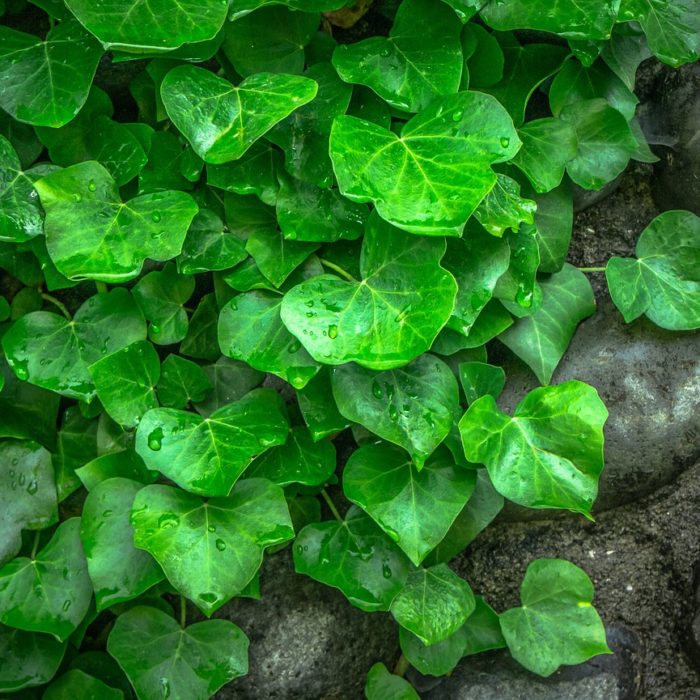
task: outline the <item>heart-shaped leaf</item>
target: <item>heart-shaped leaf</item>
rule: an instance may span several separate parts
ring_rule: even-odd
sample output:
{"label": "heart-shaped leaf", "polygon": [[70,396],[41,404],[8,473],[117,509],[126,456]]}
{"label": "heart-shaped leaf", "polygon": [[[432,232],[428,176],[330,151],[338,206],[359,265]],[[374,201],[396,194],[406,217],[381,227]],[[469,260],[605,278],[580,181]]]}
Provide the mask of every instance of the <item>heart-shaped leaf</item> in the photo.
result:
{"label": "heart-shaped leaf", "polygon": [[164,406],[175,408],[184,408],[189,404],[203,401],[213,388],[213,385],[203,368],[199,365],[177,355],[171,354],[164,361],[161,366],[160,380],[157,385],[157,391],[159,402]]}
{"label": "heart-shaped leaf", "polygon": [[0,658],[4,659],[0,671],[0,691],[11,693],[27,688],[48,683],[55,675],[67,649],[67,643],[60,643],[49,635],[27,632],[0,625]]}
{"label": "heart-shaped leaf", "polygon": [[420,697],[410,683],[402,677],[391,674],[383,663],[375,663],[368,673],[366,684],[364,689],[366,700],[420,700]]}
{"label": "heart-shaped leaf", "polygon": [[42,696],[42,700],[72,700],[77,697],[86,699],[99,698],[105,700],[123,700],[124,696],[123,692],[104,683],[100,680],[77,669],[72,669],[55,680],[48,686]]}
{"label": "heart-shaped leaf", "polygon": [[293,539],[294,533],[282,488],[264,479],[245,479],[238,483],[230,496],[205,500],[170,486],[152,484],[136,493],[132,513],[135,545],[151,554],[162,567],[168,579],[180,593],[189,597],[208,617],[246,586],[261,565],[265,548]]}

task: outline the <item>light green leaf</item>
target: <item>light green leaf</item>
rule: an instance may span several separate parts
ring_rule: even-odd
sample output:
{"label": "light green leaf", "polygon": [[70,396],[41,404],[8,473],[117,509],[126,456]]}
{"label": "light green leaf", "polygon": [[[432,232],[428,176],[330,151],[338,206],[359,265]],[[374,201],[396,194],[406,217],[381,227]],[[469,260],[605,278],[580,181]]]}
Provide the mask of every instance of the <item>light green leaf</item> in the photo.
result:
{"label": "light green leaf", "polygon": [[0,671],[0,691],[11,693],[27,688],[45,684],[52,679],[61,663],[67,648],[67,643],[60,643],[49,635],[26,632],[0,625],[0,658],[4,659]]}
{"label": "light green leaf", "polygon": [[128,281],[138,275],[145,259],[166,260],[179,254],[189,225],[197,211],[197,206],[189,195],[183,192],[167,191],[142,195],[123,203],[115,182],[106,169],[97,162],[87,161],[49,175],[34,183],[46,211],[45,228],[48,252],[59,271],[71,279],[92,279],[110,282]]}
{"label": "light green leaf", "polygon": [[85,673],[78,669],[71,669],[54,681],[46,688],[41,700],[72,700],[77,697],[83,700],[123,700],[124,696],[123,692],[110,686],[98,679]]}
{"label": "light green leaf", "polygon": [[265,548],[293,539],[294,534],[282,488],[263,479],[248,479],[239,481],[230,496],[205,500],[170,486],[152,484],[136,493],[132,513],[135,546],[149,552],[162,567],[168,579],[180,593],[190,598],[208,617],[244,588],[261,565]]}
{"label": "light green leaf", "polygon": [[371,123],[349,116],[336,117],[331,134],[330,153],[341,192],[352,201],[373,203],[382,219],[412,233],[439,236],[459,236],[466,221],[497,181],[490,165],[510,160],[517,152],[521,144],[510,117],[496,99],[482,93],[462,92],[435,100],[405,125],[400,135]]}
{"label": "light green leaf", "polygon": [[499,173],[495,185],[478,206],[474,213],[476,219],[491,235],[502,237],[506,230],[518,231],[522,223],[533,224],[536,210],[536,202],[520,197],[520,185],[510,177]]}
{"label": "light green leaf", "polygon": [[362,247],[361,264],[362,281],[347,281],[333,275],[322,275],[304,282],[287,292],[282,303],[281,316],[285,325],[301,342],[312,357],[322,363],[335,365],[353,361],[369,368],[378,370],[394,368],[405,364],[427,350],[451,313],[457,288],[454,277],[438,264],[446,248],[443,240],[409,236],[389,225],[374,214],[369,219]]}
{"label": "light green leaf", "polygon": [[170,71],[162,82],[161,95],[169,117],[190,143],[196,153],[208,163],[224,163],[242,157],[250,146],[280,121],[315,97],[317,89],[316,82],[303,77],[283,74],[261,73],[248,77],[237,87],[207,70],[189,65],[181,65]]}
{"label": "light green leaf", "polygon": [[367,700],[420,700],[420,697],[408,681],[401,677],[391,674],[383,663],[375,663],[368,673],[364,692]]}
{"label": "light green leaf", "polygon": [[606,276],[611,296],[627,323],[644,314],[660,327],[672,330],[690,330],[700,327],[700,218],[688,211],[668,211],[658,216],[641,234],[636,247],[636,259],[613,257],[608,261]]}
{"label": "light green leaf", "polygon": [[553,273],[561,270],[568,254],[573,228],[573,199],[571,187],[565,180],[560,186],[549,192],[533,196],[537,203],[538,208],[535,217],[536,235],[540,256],[539,271],[545,273]]}
{"label": "light green leaf", "polygon": [[206,373],[199,365],[175,354],[170,354],[161,365],[160,379],[156,385],[159,402],[164,406],[175,408],[185,408],[188,404],[203,401],[213,388],[213,385]]}
{"label": "light green leaf", "polygon": [[21,557],[11,561],[0,568],[0,623],[26,631],[50,633],[60,641],[65,641],[79,625],[87,612],[92,594],[92,587],[87,571],[86,562],[79,536],[80,518],[71,518],[60,525],[47,545],[32,558]]}
{"label": "light green leaf", "polygon": [[440,564],[426,569],[420,569],[410,574],[405,585],[391,603],[391,612],[398,623],[428,645],[441,641],[453,634],[464,624],[475,608],[475,599],[469,584],[449,569],[446,564]]}
{"label": "light green leaf", "polygon": [[570,562],[556,559],[538,559],[529,565],[520,590],[522,607],[508,610],[500,616],[501,628],[511,655],[527,669],[542,676],[550,676],[562,665],[573,665],[582,663],[599,654],[612,653],[607,645],[603,623],[591,604],[594,596],[593,585],[585,572]]}
{"label": "light green leaf", "polygon": [[565,508],[588,516],[597,493],[598,479],[603,467],[603,426],[609,414],[594,388],[578,381],[570,381],[559,385],[538,388],[528,394],[518,405],[512,418],[499,410],[493,398],[487,395],[474,402],[462,418],[459,425],[466,456],[472,462],[485,464],[495,488],[505,497],[521,505],[533,508]]}
{"label": "light green leaf", "polygon": [[95,396],[95,389],[88,370],[89,366],[104,356],[145,338],[145,321],[127,289],[117,288],[106,294],[98,294],[87,300],[77,311],[72,321],[51,312],[37,311],[21,317],[3,336],[2,343],[8,362],[18,378],[68,397],[89,401]]}
{"label": "light green leaf", "polygon": [[287,440],[288,426],[281,399],[275,391],[266,388],[252,391],[241,399],[217,410],[206,418],[190,412],[167,408],[157,408],[146,413],[139,425],[136,436],[136,451],[142,457],[148,468],[156,470],[188,491],[206,496],[226,496],[238,478],[255,456],[276,445],[282,444]]}
{"label": "light green leaf", "polygon": [[107,649],[127,675],[139,698],[186,698],[190,700],[208,700],[220,688],[235,678],[248,673],[248,640],[244,633],[230,621],[221,619],[199,622],[183,628],[167,614],[153,607],[137,606],[120,615],[108,638]]}
{"label": "light green leaf", "polygon": [[403,450],[384,443],[364,445],[352,454],[343,471],[343,490],[347,498],[364,509],[407,555],[417,567],[440,542],[472,494],[476,479],[474,473],[455,465],[448,450],[443,449],[434,455],[419,472]]}
{"label": "light green leaf", "polygon": [[382,438],[400,446],[409,452],[413,461],[419,470],[449,432],[455,415],[459,409],[459,392],[457,382],[450,368],[435,356],[424,354],[411,363],[399,369],[389,370],[378,373],[353,364],[348,364],[334,369],[331,374],[333,394],[340,413],[351,421],[362,425]]}
{"label": "light green leaf", "polygon": [[467,362],[459,364],[459,375],[466,399],[469,405],[485,395],[491,395],[494,399],[498,399],[505,385],[506,376],[502,367],[478,362]]}
{"label": "light green leaf", "polygon": [[74,20],[66,20],[49,30],[45,40],[4,26],[0,27],[0,83],[4,87],[0,92],[0,107],[21,122],[42,126],[59,127],[70,121],[85,103],[102,51],[97,41]]}

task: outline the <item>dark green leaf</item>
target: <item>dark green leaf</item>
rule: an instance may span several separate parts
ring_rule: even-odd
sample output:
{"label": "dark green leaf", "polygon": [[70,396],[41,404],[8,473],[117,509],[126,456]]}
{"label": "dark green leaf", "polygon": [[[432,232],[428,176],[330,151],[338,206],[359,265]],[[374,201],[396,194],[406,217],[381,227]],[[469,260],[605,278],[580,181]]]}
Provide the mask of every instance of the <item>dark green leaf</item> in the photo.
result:
{"label": "dark green leaf", "polygon": [[131,480],[144,484],[153,483],[159,476],[158,472],[147,470],[143,460],[130,448],[121,451],[104,454],[88,462],[83,466],[75,470],[76,475],[88,491],[93,490],[105,480],[118,478]]}
{"label": "dark green leaf", "polygon": [[203,296],[190,320],[187,334],[180,346],[180,352],[185,355],[199,359],[212,360],[219,359],[220,353],[217,337],[218,309],[214,293]]}
{"label": "dark green leaf", "polygon": [[204,367],[204,372],[213,386],[213,390],[205,401],[198,402],[196,409],[202,415],[207,416],[222,407],[245,396],[250,390],[260,385],[265,378],[264,374],[255,370],[246,364],[224,357],[220,357],[215,364]]}
{"label": "dark green leaf", "polygon": [[175,408],[185,408],[188,404],[203,401],[212,389],[213,385],[203,368],[195,363],[172,353],[164,361],[161,366],[160,379],[156,385],[159,402],[164,406]]}
{"label": "dark green leaf", "polygon": [[20,690],[48,683],[56,673],[66,651],[67,644],[58,642],[49,635],[26,632],[0,625],[0,657],[4,661],[0,669],[0,691],[12,693]]}
{"label": "dark green leaf", "polygon": [[297,389],[297,399],[302,415],[312,437],[316,441],[339,433],[350,425],[350,421],[340,414],[332,394],[329,374],[327,370],[322,371],[309,381],[303,389]]}
{"label": "dark green leaf", "polygon": [[367,700],[420,700],[419,696],[410,683],[403,678],[390,673],[383,663],[375,663],[368,673],[364,691]]}
{"label": "dark green leaf", "polygon": [[84,700],[123,700],[124,696],[122,691],[109,686],[100,680],[81,671],[73,669],[64,674],[49,685],[42,696],[42,700],[73,700],[77,698]]}
{"label": "dark green leaf", "polygon": [[459,376],[467,402],[470,404],[485,395],[491,395],[495,400],[499,397],[505,385],[506,374],[501,367],[479,362],[467,362],[459,364]]}

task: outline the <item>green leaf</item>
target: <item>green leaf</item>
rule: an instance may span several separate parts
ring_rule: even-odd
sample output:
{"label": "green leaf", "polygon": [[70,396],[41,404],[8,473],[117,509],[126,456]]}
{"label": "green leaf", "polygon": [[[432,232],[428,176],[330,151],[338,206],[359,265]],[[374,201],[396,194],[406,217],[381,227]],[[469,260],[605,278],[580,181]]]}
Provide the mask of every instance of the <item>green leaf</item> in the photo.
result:
{"label": "green leaf", "polygon": [[19,552],[21,541],[21,533],[23,529],[40,530],[56,522],[58,518],[56,486],[50,452],[33,442],[23,442],[12,440],[2,440],[0,444],[0,464],[6,465],[0,473],[0,563],[4,563]]}
{"label": "green leaf", "polygon": [[85,418],[77,406],[70,406],[64,412],[61,428],[58,434],[57,447],[57,453],[54,460],[56,483],[59,503],[64,500],[82,485],[75,473],[76,469],[84,465],[97,457],[98,443],[98,424],[96,420]]}
{"label": "green leaf", "polygon": [[297,536],[293,551],[296,571],[341,591],[353,605],[367,612],[388,610],[394,597],[403,587],[411,567],[410,562],[394,542],[359,508],[352,506],[348,511],[343,522],[327,521],[306,526]]}
{"label": "green leaf", "polygon": [[264,381],[265,375],[246,364],[223,357],[220,357],[215,364],[204,366],[204,372],[213,386],[213,389],[205,401],[197,402],[196,409],[201,415],[208,416],[218,409],[245,396],[249,391],[258,386]]}
{"label": "green leaf", "polygon": [[302,388],[319,372],[320,366],[307,352],[283,324],[280,315],[283,297],[266,291],[251,291],[235,297],[223,308],[219,317],[218,337],[222,351],[226,356],[243,361],[252,367],[261,371],[276,374],[296,388]]}
{"label": "green leaf", "polygon": [[180,345],[180,352],[185,355],[199,359],[212,360],[218,359],[220,355],[217,339],[218,310],[215,295],[211,293],[203,296],[190,320],[187,335]]}
{"label": "green leaf", "polygon": [[348,364],[334,369],[331,374],[333,394],[340,413],[351,421],[362,425],[382,438],[400,446],[409,452],[414,463],[419,470],[450,430],[455,415],[459,409],[459,398],[457,382],[450,368],[435,356],[424,354],[405,367],[378,373],[353,364]]}
{"label": "green leaf", "polygon": [[238,87],[204,69],[183,64],[171,70],[164,79],[161,88],[161,95],[169,117],[190,143],[196,153],[208,163],[224,163],[241,157],[253,143],[294,110],[312,100],[316,96],[317,87],[314,81],[299,76],[267,73],[259,73],[244,80]]}
{"label": "green leaf", "polygon": [[41,153],[42,145],[37,138],[36,133],[33,127],[13,119],[5,111],[0,111],[0,132],[12,145],[20,159],[22,168],[29,168]]}
{"label": "green leaf", "polygon": [[145,259],[166,260],[179,254],[189,225],[197,211],[197,206],[189,195],[183,192],[167,191],[138,196],[123,204],[114,180],[107,170],[97,162],[87,161],[49,175],[34,183],[46,213],[45,228],[48,252],[59,271],[71,279],[94,279],[109,282],[127,281],[138,275]]}
{"label": "green leaf", "polygon": [[307,12],[320,12],[337,9],[341,7],[345,4],[345,0],[232,0],[229,12],[229,19],[236,20],[254,10],[261,7],[271,5],[284,5],[293,10],[299,10]]}
{"label": "green leaf", "polygon": [[332,394],[329,372],[322,370],[307,383],[305,387],[296,390],[299,407],[305,422],[314,441],[333,436],[350,426],[350,421],[340,414]]}
{"label": "green leaf", "polygon": [[159,345],[171,345],[184,339],[188,329],[188,318],[183,306],[194,293],[195,281],[193,277],[179,274],[173,264],[168,264],[160,271],[150,272],[140,279],[133,289],[133,295],[149,323],[148,331],[150,340]]}
{"label": "green leaf", "polygon": [[544,118],[528,122],[519,129],[518,133],[523,145],[512,161],[528,178],[537,192],[548,192],[559,186],[562,181],[567,163],[577,155],[577,137],[574,128],[567,122],[554,118]]}
{"label": "green leaf", "polygon": [[186,43],[202,42],[214,37],[222,26],[226,17],[228,3],[221,0],[186,0],[174,3],[157,0],[152,4],[143,0],[110,0],[106,3],[96,5],[90,0],[65,0],[68,8],[86,28],[100,40],[105,48],[141,53],[146,51],[161,52],[177,48]]}
{"label": "green leaf", "polygon": [[364,689],[366,700],[420,700],[419,696],[410,683],[403,678],[390,673],[383,663],[375,663],[368,673],[366,684]]}
{"label": "green leaf", "polygon": [[495,185],[482,201],[474,213],[476,220],[492,235],[502,237],[506,230],[518,231],[522,223],[533,224],[536,210],[536,202],[520,197],[520,185],[513,179],[499,173]]}
{"label": "green leaf", "polygon": [[302,427],[296,427],[290,431],[287,442],[283,445],[274,447],[253,462],[246,472],[246,477],[258,477],[267,479],[281,486],[285,486],[295,483],[310,486],[322,486],[332,477],[336,467],[336,450],[332,441],[324,440],[314,442],[307,429]]}
{"label": "green leaf", "polygon": [[467,402],[471,404],[483,396],[489,395],[497,400],[505,385],[506,376],[502,367],[478,362],[466,362],[459,365],[459,376]]}
{"label": "green leaf", "polygon": [[536,230],[534,226],[524,225],[516,232],[508,232],[505,237],[510,248],[510,262],[508,270],[499,278],[494,293],[495,298],[516,303],[518,307],[528,310],[534,310],[537,300],[536,292],[537,284],[536,276],[540,261],[538,241],[536,235]]}
{"label": "green leaf", "polygon": [[[634,91],[637,70],[642,61],[648,58],[652,55],[644,35],[635,33],[629,33],[629,24],[618,24],[609,41],[602,46],[601,56],[608,66],[620,77],[630,90]],[[625,12],[624,3],[620,12]]]}
{"label": "green leaf", "polygon": [[164,361],[161,366],[160,378],[156,386],[159,402],[164,406],[181,409],[192,403],[203,401],[213,388],[213,385],[206,373],[199,365],[175,354],[170,354]]}
{"label": "green leaf", "polygon": [[466,89],[468,85],[476,89],[483,87],[489,87],[502,81],[505,58],[503,51],[494,35],[477,23],[469,23],[463,28],[461,38],[462,50],[466,64],[462,78],[462,88]]}
{"label": "green leaf", "polygon": [[[138,193],[143,194],[165,189],[181,190],[192,189],[191,183],[181,174],[185,153],[182,143],[174,133],[163,131],[157,131],[151,135],[149,148],[147,150],[148,163],[139,171],[138,186]],[[148,66],[153,65],[155,61]]]}
{"label": "green leaf", "polygon": [[401,366],[427,350],[452,311],[456,287],[454,278],[438,264],[446,248],[443,240],[408,236],[373,215],[369,219],[362,247],[361,265],[362,281],[347,281],[332,275],[322,275],[301,283],[286,294],[282,302],[281,317],[288,329],[299,339],[311,356],[320,362],[336,365],[354,361],[368,368],[380,370]]}
{"label": "green leaf", "polygon": [[123,700],[124,696],[123,692],[108,685],[100,680],[77,669],[72,669],[55,680],[46,688],[42,698],[48,700],[72,700],[78,696],[82,700]]}
{"label": "green leaf", "polygon": [[245,479],[238,483],[230,496],[205,500],[170,486],[148,485],[137,493],[132,512],[135,546],[149,552],[162,567],[168,579],[180,593],[189,597],[208,617],[244,588],[261,565],[265,548],[293,539],[294,534],[282,488],[263,479]]}
{"label": "green leaf", "polygon": [[440,564],[426,569],[420,569],[410,574],[405,585],[391,603],[391,612],[398,623],[428,645],[438,642],[455,633],[473,612],[475,607],[475,599],[469,584],[450,570],[446,564]]}
{"label": "green leaf", "polygon": [[303,12],[293,12],[284,6],[264,7],[243,17],[228,25],[222,50],[239,74],[244,77],[261,72],[300,74],[303,70],[305,61],[304,47],[311,41],[319,26],[320,20],[319,14]]}
{"label": "green leaf", "polygon": [[108,293],[92,296],[78,309],[72,321],[51,312],[37,311],[21,317],[4,335],[2,343],[8,362],[18,378],[70,398],[91,401],[96,392],[87,367],[104,356],[145,338],[145,323],[140,311],[127,290],[119,288]]}
{"label": "green leaf", "polygon": [[79,478],[83,485],[88,491],[92,491],[100,484],[109,479],[121,478],[138,482],[142,484],[154,483],[159,476],[158,472],[148,470],[140,457],[130,447],[120,451],[107,453],[89,461],[81,467],[75,470],[75,475]]}
{"label": "green leaf", "polygon": [[25,631],[49,633],[61,641],[67,639],[78,626],[87,612],[92,594],[92,587],[87,571],[85,558],[79,536],[80,518],[71,518],[60,525],[47,545],[32,558],[17,558],[0,568],[0,622]]}
{"label": "green leaf", "polygon": [[501,412],[491,396],[484,396],[472,404],[461,420],[459,426],[467,459],[472,462],[485,464],[495,488],[505,497],[521,505],[533,508],[565,508],[588,516],[597,493],[597,482],[603,467],[603,426],[608,414],[595,389],[579,381],[570,381],[559,385],[538,388],[531,392],[518,404],[512,418]]}
{"label": "green leaf", "polygon": [[474,473],[456,466],[447,450],[441,450],[419,471],[403,451],[385,443],[364,445],[352,454],[343,471],[343,491],[348,499],[363,508],[400,547],[416,566],[439,544],[470,497],[476,481]]}
{"label": "green leaf", "polygon": [[522,607],[508,610],[500,616],[501,629],[511,654],[519,663],[529,670],[542,676],[550,676],[562,665],[580,664],[599,654],[612,653],[606,643],[604,625],[592,605],[594,587],[585,572],[570,562],[556,559],[538,559],[529,565],[520,590]]}
{"label": "green leaf", "polygon": [[107,649],[127,675],[139,698],[187,698],[191,700],[206,700],[215,694],[217,690],[235,678],[248,673],[248,640],[244,633],[230,621],[221,619],[204,621],[182,628],[169,615],[153,607],[137,606],[120,615],[108,638]]}
{"label": "green leaf", "polygon": [[58,642],[49,635],[32,633],[6,627],[0,625],[0,658],[4,659],[0,671],[0,691],[12,693],[25,688],[33,687],[47,683],[53,678],[62,660],[67,648],[67,644]]}
{"label": "green leaf", "polygon": [[136,426],[146,412],[159,406],[154,388],[160,376],[160,364],[158,354],[148,341],[138,341],[99,360],[88,368],[95,386],[97,395],[108,414],[121,425],[132,427]]}
{"label": "green leaf", "polygon": [[130,522],[132,506],[137,493],[144,485],[127,478],[109,478],[95,485],[88,495],[84,505],[80,533],[88,568],[88,572],[94,588],[98,611],[135,598],[163,579],[163,573],[149,554],[134,547],[134,531]]}
{"label": "green leaf", "polygon": [[70,121],[85,103],[102,51],[97,41],[74,20],[66,20],[50,30],[45,40],[4,26],[0,28],[0,79],[3,89],[0,93],[0,107],[21,122],[42,126],[59,127]]}
{"label": "green leaf", "polygon": [[345,113],[349,105],[353,89],[341,80],[332,65],[324,62],[313,65],[306,70],[304,76],[315,81],[319,88],[313,101],[299,108],[288,117],[272,128],[267,135],[268,139],[284,150],[286,170],[296,178],[313,185],[324,188],[330,187],[333,183],[333,176],[329,152],[329,138],[334,118]]}
{"label": "green leaf", "polygon": [[273,446],[282,444],[287,440],[288,426],[279,394],[270,389],[258,389],[249,393],[241,399],[217,410],[206,418],[189,412],[166,408],[154,409],[145,414],[139,425],[136,435],[136,451],[142,457],[148,468],[156,470],[188,491],[206,496],[226,496],[238,478],[255,456]]}
{"label": "green leaf", "polygon": [[561,119],[571,124],[576,132],[578,143],[578,154],[566,166],[567,172],[575,183],[586,189],[598,190],[622,173],[626,167],[632,154],[637,150],[637,142],[625,117],[601,98],[576,102],[565,107],[560,114]]}
{"label": "green leaf", "polygon": [[568,38],[584,40],[589,39],[608,39],[620,8],[620,0],[579,0],[575,2],[563,2],[553,4],[547,0],[509,0],[503,3],[491,2],[481,12],[482,19],[492,28],[501,31],[516,29],[531,29],[555,33]]}
{"label": "green leaf", "polygon": [[459,236],[466,221],[497,181],[490,165],[511,159],[521,146],[509,115],[492,96],[473,92],[463,92],[436,100],[405,124],[400,135],[374,124],[349,116],[336,117],[331,134],[330,153],[341,192],[352,201],[373,203],[381,217],[390,223],[412,233],[437,236]]}
{"label": "green leaf", "polygon": [[688,211],[671,211],[662,213],[642,232],[636,246],[636,259],[613,257],[608,261],[606,276],[611,297],[627,323],[644,314],[660,327],[672,330],[690,330],[700,327],[700,224],[700,218]]}
{"label": "green leaf", "polygon": [[399,641],[402,652],[408,662],[423,675],[443,676],[452,672],[462,657],[466,636],[464,625],[453,634],[442,640],[431,645],[426,645],[417,637],[403,627],[399,627]]}
{"label": "green leaf", "polygon": [[542,293],[542,302],[540,307],[531,315],[518,319],[514,325],[499,336],[499,340],[509,348],[531,368],[542,384],[548,384],[557,366],[567,350],[579,323],[594,313],[596,308],[595,298],[589,281],[585,274],[569,264],[565,264],[561,271],[540,282]]}
{"label": "green leaf", "polygon": [[463,656],[471,655],[505,647],[506,643],[501,632],[499,615],[485,601],[481,596],[475,596],[476,608],[463,627],[464,641]]}
{"label": "green leaf", "polygon": [[[459,36],[461,25],[454,12],[445,6],[428,0],[404,0],[400,6],[388,38],[377,36],[352,44],[341,44],[334,50],[333,63],[343,81],[367,85],[394,108],[416,113],[428,106],[435,98],[456,93],[459,87],[463,63]],[[425,17],[430,17],[430,22],[425,22]]]}
{"label": "green leaf", "polygon": [[538,208],[535,217],[536,235],[540,256],[539,271],[545,273],[553,273],[561,270],[566,259],[571,239],[573,227],[573,200],[572,191],[568,181],[564,181],[560,186],[550,192],[534,196]]}

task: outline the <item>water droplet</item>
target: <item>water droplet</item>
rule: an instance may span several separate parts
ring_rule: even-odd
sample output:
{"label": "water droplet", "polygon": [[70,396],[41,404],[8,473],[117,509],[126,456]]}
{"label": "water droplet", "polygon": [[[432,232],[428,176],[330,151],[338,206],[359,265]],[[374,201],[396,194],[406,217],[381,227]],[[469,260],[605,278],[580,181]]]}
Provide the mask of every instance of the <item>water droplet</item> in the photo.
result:
{"label": "water droplet", "polygon": [[516,293],[516,298],[515,296],[516,303],[522,307],[530,307],[532,304],[533,295],[532,291],[528,291],[523,287],[519,287]]}
{"label": "water droplet", "polygon": [[17,466],[19,461],[18,458],[13,458],[11,461],[12,466]]}
{"label": "water droplet", "polygon": [[500,139],[500,143],[503,148],[507,148],[509,146],[510,142],[510,138],[508,137],[503,137]]}
{"label": "water droplet", "polygon": [[309,300],[305,302],[305,305],[310,308],[314,306],[314,302],[313,300]]}
{"label": "water droplet", "polygon": [[333,339],[337,338],[338,334],[338,329],[337,325],[333,324],[331,324],[328,328],[328,337],[332,339]]}
{"label": "water droplet", "polygon": [[95,192],[97,188],[96,183],[92,180],[90,180],[88,184],[88,187],[89,191],[94,192]]}
{"label": "water droplet", "polygon": [[73,200],[77,203],[81,202],[82,200],[82,195],[78,193],[75,193],[73,196]]}
{"label": "water droplet", "polygon": [[458,122],[462,119],[463,115],[463,111],[459,110],[455,112],[454,112],[452,116],[452,118],[454,122]]}
{"label": "water droplet", "polygon": [[223,551],[226,549],[226,545],[225,541],[219,538],[220,539],[216,539],[215,544],[216,547],[218,551]]}
{"label": "water droplet", "polygon": [[149,449],[153,451],[157,451],[161,449],[161,443],[163,436],[163,431],[160,426],[150,433],[148,437],[147,442]]}
{"label": "water droplet", "polygon": [[38,489],[38,482],[35,480],[31,480],[27,486],[26,490],[28,494],[33,495],[37,493]]}
{"label": "water droplet", "polygon": [[390,404],[388,410],[390,419],[395,423],[398,419],[398,411],[395,405],[394,404]]}
{"label": "water droplet", "polygon": [[216,602],[218,598],[217,594],[210,592],[200,594],[199,598],[206,603],[212,604]]}
{"label": "water droplet", "polygon": [[300,344],[299,342],[295,340],[289,345],[287,349],[289,353],[294,353],[298,352],[300,348]]}
{"label": "water droplet", "polygon": [[158,527],[162,529],[169,529],[178,526],[180,521],[178,516],[173,513],[164,513],[158,520]]}
{"label": "water droplet", "polygon": [[303,552],[304,551],[302,546],[301,545],[297,545],[295,549],[297,554],[301,555]]}
{"label": "water droplet", "polygon": [[154,211],[151,215],[152,220],[157,223],[158,222],[161,220],[161,215],[158,211]]}
{"label": "water droplet", "polygon": [[381,388],[376,380],[372,382],[372,392],[374,397],[378,399],[380,399],[383,397],[383,393]]}
{"label": "water droplet", "polygon": [[212,525],[209,525],[207,529],[208,529],[209,532],[213,532],[212,533],[216,531],[216,526]]}
{"label": "water droplet", "polygon": [[103,517],[108,517],[112,515],[113,511],[108,509],[109,510],[104,510],[102,514]]}
{"label": "water droplet", "polygon": [[63,602],[62,609],[62,610],[67,612],[71,605],[71,600],[67,599]]}
{"label": "water droplet", "polygon": [[160,683],[163,693],[163,698],[166,699],[169,697],[170,693],[170,687],[169,682],[165,677],[161,677],[163,678],[160,678]]}
{"label": "water droplet", "polygon": [[390,567],[385,563],[382,570],[383,576],[386,579],[390,579],[393,575]]}
{"label": "water droplet", "polygon": [[28,371],[23,367],[19,366],[15,366],[14,369],[16,376],[21,380],[27,380],[29,375]]}

